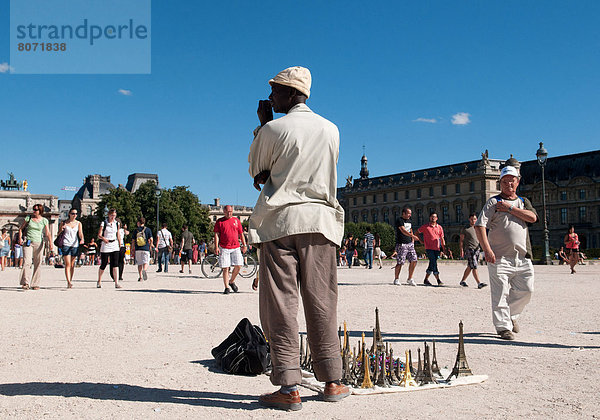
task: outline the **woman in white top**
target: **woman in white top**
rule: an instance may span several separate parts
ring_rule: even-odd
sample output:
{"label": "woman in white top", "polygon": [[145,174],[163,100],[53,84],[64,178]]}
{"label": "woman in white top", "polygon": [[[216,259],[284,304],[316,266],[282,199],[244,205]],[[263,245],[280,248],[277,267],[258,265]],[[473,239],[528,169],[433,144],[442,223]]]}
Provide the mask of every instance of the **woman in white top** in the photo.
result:
{"label": "woman in white top", "polygon": [[121,238],[120,240],[119,225],[116,219],[115,221],[117,213],[115,209],[110,209],[108,213],[108,218],[102,222],[98,233],[98,237],[101,244],[100,253],[101,251],[101,263],[98,274],[97,288],[100,288],[102,276],[106,267],[110,259],[110,267],[115,284],[115,288],[121,288],[121,286],[118,282],[118,265],[119,253]]}
{"label": "woman in white top", "polygon": [[67,288],[72,288],[72,283],[75,265],[78,253],[79,244],[84,244],[83,228],[81,222],[76,220],[78,214],[77,209],[71,208],[69,212],[69,219],[61,223],[59,234],[64,231],[64,236],[62,249],[61,249],[65,265],[65,272],[67,283]]}

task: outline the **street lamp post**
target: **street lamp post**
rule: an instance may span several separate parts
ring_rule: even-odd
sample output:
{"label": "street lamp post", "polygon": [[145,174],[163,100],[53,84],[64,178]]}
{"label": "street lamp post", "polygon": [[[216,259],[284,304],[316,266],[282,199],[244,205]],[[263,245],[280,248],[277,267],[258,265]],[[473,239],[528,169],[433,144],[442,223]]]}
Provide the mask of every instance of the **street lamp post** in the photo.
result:
{"label": "street lamp post", "polygon": [[541,168],[542,178],[542,196],[543,212],[544,232],[543,230],[544,238],[544,253],[541,260],[541,264],[548,265],[552,265],[553,263],[549,253],[549,233],[547,225],[546,197],[545,186],[545,174],[544,172],[548,154],[547,150],[543,147],[543,142],[540,142],[539,145],[540,146],[536,153],[537,161]]}
{"label": "street lamp post", "polygon": [[161,189],[157,185],[155,189],[155,193],[157,198],[156,217],[156,225],[157,233],[160,228],[159,221],[159,205],[161,193]]}

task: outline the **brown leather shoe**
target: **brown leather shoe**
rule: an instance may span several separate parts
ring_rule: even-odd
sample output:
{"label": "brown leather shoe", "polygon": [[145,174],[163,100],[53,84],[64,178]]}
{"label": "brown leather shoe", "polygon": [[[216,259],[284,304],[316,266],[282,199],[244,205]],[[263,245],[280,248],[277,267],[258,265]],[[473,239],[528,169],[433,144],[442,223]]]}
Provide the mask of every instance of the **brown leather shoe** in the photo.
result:
{"label": "brown leather shoe", "polygon": [[514,340],[515,338],[512,332],[513,331],[507,330],[501,330],[503,331],[499,331],[498,333],[501,339],[508,340]]}
{"label": "brown leather shoe", "polygon": [[302,406],[300,397],[298,391],[294,391],[289,394],[284,394],[279,391],[269,394],[264,394],[259,397],[258,401],[261,406],[280,409],[290,411],[296,411],[301,410]]}
{"label": "brown leather shoe", "polygon": [[323,396],[324,401],[329,402],[335,402],[340,401],[350,395],[350,391],[348,387],[341,384],[337,384],[332,382],[326,384]]}

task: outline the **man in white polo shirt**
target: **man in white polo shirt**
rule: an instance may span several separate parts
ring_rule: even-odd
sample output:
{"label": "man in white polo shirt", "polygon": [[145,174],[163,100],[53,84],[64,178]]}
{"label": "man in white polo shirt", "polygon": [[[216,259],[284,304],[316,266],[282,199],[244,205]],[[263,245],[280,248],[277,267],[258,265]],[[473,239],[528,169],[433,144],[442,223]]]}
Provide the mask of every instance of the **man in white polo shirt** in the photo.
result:
{"label": "man in white polo shirt", "polygon": [[[531,298],[534,286],[534,272],[531,260],[532,254],[527,225],[538,221],[537,213],[528,199],[519,197],[516,192],[520,179],[520,175],[515,167],[507,166],[501,170],[500,181],[501,193],[489,199],[484,206],[475,225],[476,234],[485,256],[488,266],[492,303],[493,323],[501,339],[514,340],[514,333],[520,332],[517,319]],[[486,234],[486,227],[490,232]]]}

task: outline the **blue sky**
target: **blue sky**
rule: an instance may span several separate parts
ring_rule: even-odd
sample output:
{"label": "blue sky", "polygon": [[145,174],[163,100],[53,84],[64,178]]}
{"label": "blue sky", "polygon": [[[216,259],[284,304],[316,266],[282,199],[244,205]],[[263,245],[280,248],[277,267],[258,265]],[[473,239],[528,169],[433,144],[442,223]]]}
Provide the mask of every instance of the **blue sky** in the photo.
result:
{"label": "blue sky", "polygon": [[150,75],[22,75],[10,73],[9,0],[0,0],[0,143],[2,150],[0,177],[12,170],[18,179],[27,179],[33,193],[51,193],[63,198],[62,185],[79,186],[87,174],[110,175],[114,184],[126,183],[127,175],[134,172],[159,173],[161,186],[188,185],[205,204],[220,196],[222,202],[253,205],[257,196],[247,171],[247,153],[257,121],[257,101],[269,95],[268,79],[287,66],[302,65],[312,70],[313,84],[309,107],[338,125],[341,134],[338,185],[343,186],[346,175],[358,176],[364,144],[372,176],[477,159],[486,148],[492,158],[534,159],[539,141],[543,141],[551,156],[599,149],[600,124],[600,1],[500,1],[294,2],[282,1],[242,2],[154,1],[152,5],[152,70]]}

